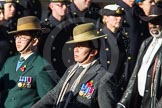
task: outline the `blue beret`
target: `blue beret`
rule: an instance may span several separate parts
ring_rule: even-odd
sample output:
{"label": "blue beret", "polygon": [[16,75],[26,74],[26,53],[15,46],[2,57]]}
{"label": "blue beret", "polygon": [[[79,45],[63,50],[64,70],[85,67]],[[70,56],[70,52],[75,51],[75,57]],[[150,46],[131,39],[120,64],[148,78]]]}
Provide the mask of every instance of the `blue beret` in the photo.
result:
{"label": "blue beret", "polygon": [[143,2],[145,0],[135,0],[136,3]]}

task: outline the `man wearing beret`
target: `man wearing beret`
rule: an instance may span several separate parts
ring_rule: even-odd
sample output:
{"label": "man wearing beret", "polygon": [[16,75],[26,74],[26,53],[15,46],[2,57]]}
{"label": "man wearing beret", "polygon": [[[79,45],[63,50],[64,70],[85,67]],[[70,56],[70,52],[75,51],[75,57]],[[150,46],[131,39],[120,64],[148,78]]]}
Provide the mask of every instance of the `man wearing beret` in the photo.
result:
{"label": "man wearing beret", "polygon": [[74,58],[77,63],[69,67],[66,71],[64,75],[56,86],[56,87],[49,91],[47,95],[46,95],[39,101],[34,105],[33,104],[32,108],[115,108],[116,104],[116,101],[113,96],[113,87],[110,87],[112,83],[110,83],[111,74],[104,69],[97,59],[99,44],[97,39],[104,37],[106,35],[102,35],[98,34],[94,24],[92,23],[85,23],[87,24],[82,24],[75,27],[73,31],[73,40],[68,41],[67,44],[75,44],[74,51]]}
{"label": "man wearing beret", "polygon": [[150,33],[152,36],[148,38],[144,41],[143,42],[139,51],[137,62],[132,75],[128,84],[126,91],[125,91],[123,96],[118,104],[118,108],[162,108],[162,68],[162,19],[162,7],[158,7],[157,5],[152,5],[151,8],[150,12],[148,16],[141,16],[141,19],[149,23],[149,29]]}
{"label": "man wearing beret", "polygon": [[18,19],[17,26],[17,30],[13,31],[10,31],[9,34],[14,34],[16,46],[16,48],[19,54],[15,56],[8,58],[5,63],[0,73],[0,91],[2,96],[1,101],[0,107],[3,108],[31,108],[32,105],[42,97],[51,89],[57,84],[52,80],[56,77],[55,76],[51,76],[54,74],[51,65],[44,59],[36,53],[36,51],[39,40],[38,40],[41,33],[47,32],[47,30],[43,28],[41,28],[39,19],[37,17],[33,16],[26,16],[28,17],[23,17]]}
{"label": "man wearing beret", "polygon": [[113,80],[116,85],[117,87],[118,85],[118,90],[116,93],[118,97],[115,98],[121,99],[120,98],[122,95],[127,84],[126,77],[125,77],[127,73],[129,67],[128,66],[127,57],[129,49],[128,45],[129,45],[128,37],[124,36],[121,31],[122,17],[123,19],[124,12],[119,5],[115,4],[109,4],[99,11],[99,12],[103,17],[103,25],[102,29],[99,30],[103,32],[103,34],[107,34],[108,35],[104,38],[101,38],[100,56],[100,61],[103,66],[108,72],[112,73],[114,80]]}
{"label": "man wearing beret", "polygon": [[71,24],[70,23],[70,19],[71,21],[69,14],[67,14],[68,10],[67,6],[69,2],[69,0],[50,0],[49,7],[51,11],[51,13],[49,17],[42,22],[42,26],[43,26],[50,29],[50,32],[47,34],[43,35],[43,38],[42,36],[41,41],[39,49],[40,53],[51,63],[59,76],[62,77],[62,76],[66,70],[70,65],[74,64],[74,61],[71,55],[73,54],[72,48],[73,50],[73,45],[66,45],[65,42],[71,38],[72,38],[72,30],[73,28]]}

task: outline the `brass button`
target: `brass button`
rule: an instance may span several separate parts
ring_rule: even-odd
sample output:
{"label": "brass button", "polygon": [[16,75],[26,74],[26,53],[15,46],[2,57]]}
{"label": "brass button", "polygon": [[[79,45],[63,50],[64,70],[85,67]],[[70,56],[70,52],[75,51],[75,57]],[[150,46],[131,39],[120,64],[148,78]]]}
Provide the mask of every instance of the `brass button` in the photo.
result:
{"label": "brass button", "polygon": [[128,57],[128,60],[131,60],[131,57]]}
{"label": "brass button", "polygon": [[110,61],[107,61],[107,64],[110,64]]}
{"label": "brass button", "polygon": [[104,49],[107,51],[109,51],[109,48]]}
{"label": "brass button", "polygon": [[102,31],[104,29],[99,29],[99,31]]}
{"label": "brass button", "polygon": [[128,34],[128,32],[123,33],[127,36]]}

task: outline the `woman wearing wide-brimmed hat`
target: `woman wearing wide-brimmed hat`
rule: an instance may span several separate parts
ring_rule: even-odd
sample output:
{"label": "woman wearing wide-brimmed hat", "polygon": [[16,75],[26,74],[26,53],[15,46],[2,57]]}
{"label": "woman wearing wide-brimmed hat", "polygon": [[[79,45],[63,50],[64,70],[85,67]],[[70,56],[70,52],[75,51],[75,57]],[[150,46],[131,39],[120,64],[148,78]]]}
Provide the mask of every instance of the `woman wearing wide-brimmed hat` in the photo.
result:
{"label": "woman wearing wide-brimmed hat", "polygon": [[17,30],[13,31],[10,31],[9,34],[14,34],[15,36],[15,40],[16,46],[18,53],[17,55],[7,59],[0,73],[0,86],[1,94],[2,98],[0,106],[2,108],[31,108],[32,104],[33,104],[46,94],[48,91],[54,87],[56,83],[53,80],[50,75],[53,71],[54,72],[50,64],[44,59],[36,53],[36,48],[38,44],[38,39],[41,34],[42,33],[47,32],[47,30],[42,28],[41,28],[39,19],[37,17],[33,16],[28,16],[18,19],[17,26]]}
{"label": "woman wearing wide-brimmed hat", "polygon": [[138,57],[137,62],[130,80],[128,84],[127,88],[123,96],[118,104],[118,107],[116,108],[162,108],[162,70],[162,43],[162,8],[157,5],[152,5],[151,8],[150,12],[148,16],[140,16],[142,20],[143,20],[149,23],[149,29],[150,33],[152,36],[147,39],[142,43]]}
{"label": "woman wearing wide-brimmed hat", "polygon": [[109,80],[111,76],[111,74],[105,70],[99,62],[98,63],[97,57],[99,45],[97,39],[102,38],[106,35],[101,35],[97,33],[95,26],[93,23],[85,23],[87,24],[82,24],[75,27],[73,31],[73,40],[68,41],[67,44],[73,44],[75,45],[74,52],[74,59],[77,63],[68,68],[64,75],[54,89],[47,93],[47,95],[45,96],[32,107],[33,108],[115,108],[116,104],[116,101],[114,100],[113,93],[114,92],[110,86]]}

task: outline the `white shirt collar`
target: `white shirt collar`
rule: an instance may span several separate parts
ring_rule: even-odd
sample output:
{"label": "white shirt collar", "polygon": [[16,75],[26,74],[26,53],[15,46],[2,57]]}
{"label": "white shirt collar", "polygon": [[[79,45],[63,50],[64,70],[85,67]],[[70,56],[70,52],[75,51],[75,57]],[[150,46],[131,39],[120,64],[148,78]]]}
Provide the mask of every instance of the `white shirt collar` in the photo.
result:
{"label": "white shirt collar", "polygon": [[[29,54],[28,54],[22,58],[26,59],[25,60],[30,56],[34,53],[33,52]],[[20,58],[22,57],[21,55]]]}

